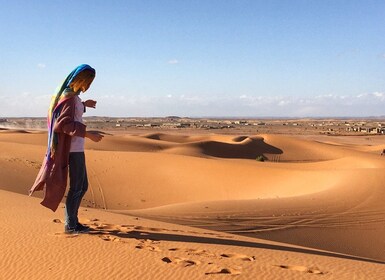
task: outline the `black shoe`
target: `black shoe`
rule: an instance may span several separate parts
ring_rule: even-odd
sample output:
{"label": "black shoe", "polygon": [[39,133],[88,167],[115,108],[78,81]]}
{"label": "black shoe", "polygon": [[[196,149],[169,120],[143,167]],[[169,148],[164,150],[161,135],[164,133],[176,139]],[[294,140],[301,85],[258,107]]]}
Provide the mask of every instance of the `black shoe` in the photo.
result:
{"label": "black shoe", "polygon": [[90,231],[90,227],[87,226],[80,223],[77,223],[76,230],[80,232],[86,232]]}
{"label": "black shoe", "polygon": [[64,230],[66,234],[77,234],[80,232],[76,231],[76,227],[70,227],[66,225],[65,226]]}
{"label": "black shoe", "polygon": [[75,227],[70,227],[66,225],[65,226],[65,233],[70,234],[76,234],[89,232],[90,228],[87,226],[81,225],[83,224],[78,223]]}

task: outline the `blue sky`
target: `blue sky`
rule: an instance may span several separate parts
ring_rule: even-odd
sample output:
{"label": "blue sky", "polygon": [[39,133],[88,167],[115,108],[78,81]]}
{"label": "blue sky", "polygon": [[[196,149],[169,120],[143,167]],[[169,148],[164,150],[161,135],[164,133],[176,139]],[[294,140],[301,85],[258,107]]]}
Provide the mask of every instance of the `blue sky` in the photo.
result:
{"label": "blue sky", "polygon": [[89,115],[145,117],[175,115],[196,117],[205,116],[259,117],[370,116],[385,115],[385,1],[326,0],[218,1],[205,0],[187,1],[86,1],[0,1],[0,117],[33,116],[45,116],[50,98],[56,87],[76,65],[86,63],[96,68],[97,76],[89,91],[83,95],[83,99],[91,98],[98,101],[96,110],[87,112]]}

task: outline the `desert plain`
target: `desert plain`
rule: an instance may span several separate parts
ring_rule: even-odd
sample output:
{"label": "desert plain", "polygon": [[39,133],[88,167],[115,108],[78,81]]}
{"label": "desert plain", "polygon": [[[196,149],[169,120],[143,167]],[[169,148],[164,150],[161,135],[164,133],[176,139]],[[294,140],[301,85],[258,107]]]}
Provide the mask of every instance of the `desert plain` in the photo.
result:
{"label": "desert plain", "polygon": [[54,212],[40,205],[43,193],[27,194],[38,172],[46,150],[47,134],[44,130],[6,128],[0,129],[0,279],[385,279],[385,156],[380,155],[385,148],[385,135],[346,135],[305,130],[296,125],[293,134],[286,124],[283,132],[270,127],[267,134],[260,126],[240,128],[229,127],[223,130],[214,129],[143,127],[119,129],[98,127],[106,135],[100,143],[86,142],[86,154],[89,188],[79,213],[80,221],[92,228],[88,234],[64,235],[64,203]]}

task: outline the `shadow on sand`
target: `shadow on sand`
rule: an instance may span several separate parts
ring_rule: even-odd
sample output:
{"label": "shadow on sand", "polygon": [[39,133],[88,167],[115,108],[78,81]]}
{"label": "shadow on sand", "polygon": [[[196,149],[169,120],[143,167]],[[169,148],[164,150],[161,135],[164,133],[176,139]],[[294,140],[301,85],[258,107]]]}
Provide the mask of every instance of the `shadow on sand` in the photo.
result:
{"label": "shadow on sand", "polygon": [[282,251],[314,255],[332,257],[336,258],[360,261],[381,264],[385,264],[384,261],[337,253],[312,249],[295,247],[282,245],[268,244],[256,242],[243,241],[210,237],[205,237],[181,234],[177,234],[161,233],[135,230],[127,232],[123,232],[118,230],[91,230],[88,234],[106,234],[120,238],[134,238],[138,240],[168,241],[191,243],[210,244],[245,247],[252,248],[257,248],[271,250]]}

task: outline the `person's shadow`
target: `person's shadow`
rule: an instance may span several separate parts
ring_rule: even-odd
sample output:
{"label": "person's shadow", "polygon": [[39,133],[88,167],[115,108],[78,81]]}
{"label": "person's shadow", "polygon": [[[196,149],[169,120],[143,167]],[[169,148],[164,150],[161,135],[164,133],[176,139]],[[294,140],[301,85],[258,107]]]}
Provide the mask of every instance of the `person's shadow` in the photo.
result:
{"label": "person's shadow", "polygon": [[212,237],[206,237],[190,235],[180,234],[161,233],[157,232],[134,230],[128,232],[124,232],[114,229],[102,229],[104,230],[91,229],[90,234],[101,234],[114,236],[118,238],[133,238],[139,240],[168,241],[190,243],[212,244],[232,246],[255,248],[280,251],[290,252],[323,256],[345,259],[368,262],[372,263],[385,264],[385,261],[378,260],[356,256],[349,255],[307,248],[303,248],[294,246],[284,245],[269,244],[258,242],[243,241]]}

